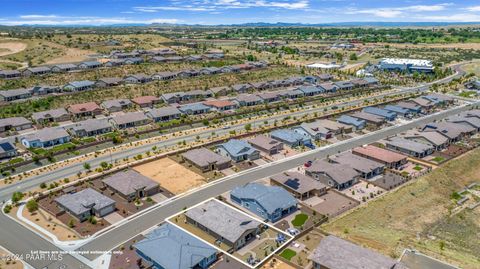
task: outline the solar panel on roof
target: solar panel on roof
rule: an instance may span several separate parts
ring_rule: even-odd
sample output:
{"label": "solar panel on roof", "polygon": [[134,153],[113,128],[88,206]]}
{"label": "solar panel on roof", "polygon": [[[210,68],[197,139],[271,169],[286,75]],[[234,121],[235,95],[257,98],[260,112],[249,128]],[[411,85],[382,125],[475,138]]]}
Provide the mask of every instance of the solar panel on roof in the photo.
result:
{"label": "solar panel on roof", "polygon": [[298,180],[298,179],[294,178],[296,179],[288,179],[284,184],[289,187],[296,190],[299,188],[300,184]]}
{"label": "solar panel on roof", "polygon": [[9,151],[14,150],[14,147],[9,143],[2,143],[1,145],[0,143],[0,147],[5,151]]}

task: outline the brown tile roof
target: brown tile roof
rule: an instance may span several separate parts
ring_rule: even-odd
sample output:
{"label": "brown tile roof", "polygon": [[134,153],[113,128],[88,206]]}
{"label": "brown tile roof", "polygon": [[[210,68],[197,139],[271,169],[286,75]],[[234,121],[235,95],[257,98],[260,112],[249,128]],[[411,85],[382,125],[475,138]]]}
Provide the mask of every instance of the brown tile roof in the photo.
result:
{"label": "brown tile roof", "polygon": [[133,98],[132,101],[133,102],[137,104],[147,104],[152,102],[157,101],[160,99],[154,96],[141,96],[139,97]]}
{"label": "brown tile roof", "polygon": [[354,148],[352,151],[361,155],[364,155],[369,156],[375,159],[388,163],[398,162],[406,158],[407,157],[403,155],[389,150],[384,149],[371,145],[366,145],[368,146]]}
{"label": "brown tile roof", "polygon": [[85,112],[91,112],[97,110],[101,110],[101,108],[94,102],[87,102],[89,103],[76,104],[69,106],[68,111],[75,114]]}
{"label": "brown tile roof", "polygon": [[204,101],[203,104],[207,106],[212,106],[218,108],[220,108],[229,106],[233,106],[236,104],[228,100],[210,100],[208,101]]}

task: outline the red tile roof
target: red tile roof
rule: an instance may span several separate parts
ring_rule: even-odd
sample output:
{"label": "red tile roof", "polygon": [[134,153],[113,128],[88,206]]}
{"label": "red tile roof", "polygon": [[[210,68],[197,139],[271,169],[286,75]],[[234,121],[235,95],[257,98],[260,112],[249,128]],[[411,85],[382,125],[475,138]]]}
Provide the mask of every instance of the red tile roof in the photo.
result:
{"label": "red tile roof", "polygon": [[352,151],[361,155],[368,156],[386,163],[391,163],[398,162],[406,158],[407,157],[403,155],[395,152],[370,145],[365,146],[367,147],[358,147],[353,149]]}
{"label": "red tile roof", "polygon": [[68,111],[75,114],[86,112],[92,112],[96,110],[101,110],[101,108],[94,102],[87,102],[89,103],[76,104],[69,106]]}

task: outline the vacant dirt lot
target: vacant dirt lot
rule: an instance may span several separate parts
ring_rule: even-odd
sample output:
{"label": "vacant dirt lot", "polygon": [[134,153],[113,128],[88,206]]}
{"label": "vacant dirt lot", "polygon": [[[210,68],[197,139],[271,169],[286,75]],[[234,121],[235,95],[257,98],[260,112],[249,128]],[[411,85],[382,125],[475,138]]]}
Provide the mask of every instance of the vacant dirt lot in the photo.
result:
{"label": "vacant dirt lot", "polygon": [[0,56],[4,56],[12,54],[17,53],[26,49],[28,45],[22,42],[2,42],[4,43],[0,43]]}
{"label": "vacant dirt lot", "polygon": [[46,64],[55,64],[66,63],[79,62],[89,59],[88,55],[90,55],[94,53],[94,52],[87,50],[80,49],[74,48],[69,48],[65,51],[65,55],[62,56],[57,58],[52,59],[46,62]]}
{"label": "vacant dirt lot", "polygon": [[480,149],[476,149],[459,158],[444,164],[429,174],[374,201],[324,226],[327,231],[346,238],[360,244],[377,250],[393,257],[398,257],[405,247],[414,248],[420,251],[464,268],[477,268],[480,260],[480,253],[475,246],[480,245],[480,225],[472,216],[478,215],[478,208],[473,212],[466,212],[463,217],[450,216],[450,212],[455,206],[454,202],[450,199],[450,195],[471,183],[480,181],[480,171],[477,167],[480,160]]}
{"label": "vacant dirt lot", "polygon": [[205,182],[203,177],[189,170],[183,166],[169,158],[163,158],[158,160],[134,167],[134,170],[154,180],[160,184],[160,186],[175,194],[179,194],[195,187],[201,185]]}

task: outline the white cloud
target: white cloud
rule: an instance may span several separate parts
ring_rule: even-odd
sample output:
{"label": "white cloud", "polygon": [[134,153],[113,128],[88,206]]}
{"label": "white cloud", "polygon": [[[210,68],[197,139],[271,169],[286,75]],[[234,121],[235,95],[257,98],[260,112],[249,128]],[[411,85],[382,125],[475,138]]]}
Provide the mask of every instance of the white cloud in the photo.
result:
{"label": "white cloud", "polygon": [[388,18],[395,18],[405,16],[409,13],[434,12],[445,10],[445,8],[452,4],[446,3],[441,4],[433,5],[416,5],[400,7],[383,8],[361,9],[353,9],[347,10],[346,14],[369,14],[377,17]]}
{"label": "white cloud", "polygon": [[228,9],[241,9],[261,7],[268,8],[295,9],[306,9],[309,5],[309,0],[298,0],[294,2],[282,0],[277,1],[259,0],[220,0],[216,1],[206,0],[198,0],[189,2],[183,0],[181,1],[171,1],[171,5],[163,6],[141,6],[133,7],[133,10],[140,12],[144,12],[149,13],[161,11],[181,11],[204,12],[210,12]]}
{"label": "white cloud", "polygon": [[478,14],[466,13],[458,13],[456,14],[443,15],[433,16],[425,16],[417,17],[416,19],[420,21],[426,21],[447,22],[480,22],[480,15]]}
{"label": "white cloud", "polygon": [[123,24],[141,24],[164,23],[173,24],[183,22],[177,19],[162,18],[158,18],[142,20],[126,18],[116,18],[94,17],[70,17],[50,15],[20,15],[18,20],[10,19],[0,18],[0,24],[3,25],[13,26],[16,25],[100,25]]}
{"label": "white cloud", "polygon": [[472,7],[468,7],[465,9],[471,12],[480,12],[480,6],[470,6]]}

